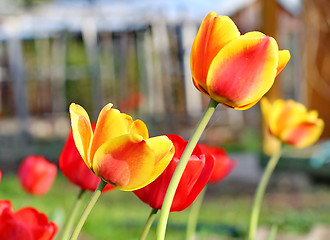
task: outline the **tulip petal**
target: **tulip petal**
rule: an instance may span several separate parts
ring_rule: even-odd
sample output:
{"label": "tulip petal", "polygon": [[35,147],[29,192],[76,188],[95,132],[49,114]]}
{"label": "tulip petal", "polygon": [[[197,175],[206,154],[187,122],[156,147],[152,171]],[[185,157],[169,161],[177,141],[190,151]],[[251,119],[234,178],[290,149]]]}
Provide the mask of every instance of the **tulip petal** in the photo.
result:
{"label": "tulip petal", "polygon": [[280,137],[284,141],[289,144],[295,147],[299,148],[303,148],[313,144],[314,143],[318,140],[322,133],[324,128],[324,121],[321,119],[319,119],[315,122],[304,122],[300,124],[294,128],[290,128],[283,132]]}
{"label": "tulip petal", "polygon": [[[156,180],[142,188],[135,191],[134,192],[143,202],[147,203],[151,207],[155,209],[161,209],[166,192],[167,189],[171,179],[179,161],[179,159],[177,159],[173,158],[173,159],[162,174]],[[180,189],[180,196],[182,196],[179,200],[186,199],[188,192],[185,184],[184,188]],[[175,197],[173,201],[177,201]]]}
{"label": "tulip petal", "polygon": [[280,51],[279,52],[279,61],[278,63],[276,76],[279,75],[280,72],[284,69],[291,57],[290,52],[287,50],[282,50]]}
{"label": "tulip petal", "polygon": [[282,100],[274,102],[274,104],[272,110],[272,115],[269,124],[270,129],[273,134],[279,137],[280,133],[284,131],[285,129],[289,128],[293,128],[298,124],[304,121],[307,113],[307,110],[303,104],[289,100],[285,102]]}
{"label": "tulip petal", "polygon": [[278,47],[276,41],[272,38],[257,32],[251,32],[233,40],[220,50],[210,65],[207,81],[208,91],[213,99],[219,102],[237,109],[250,105],[257,102],[270,88],[273,85],[276,74],[278,61]]}
{"label": "tulip petal", "polygon": [[168,134],[167,136],[173,143],[175,148],[175,152],[174,157],[178,159],[180,159],[186,147],[187,143],[181,136],[174,134]]}
{"label": "tulip petal", "polygon": [[0,227],[0,239],[4,239],[8,240],[15,239],[34,240],[35,239],[30,229],[23,224],[14,220],[7,220],[7,221],[1,224]]}
{"label": "tulip petal", "polygon": [[222,16],[216,17],[217,13],[211,11],[204,19],[200,27],[196,37],[193,44],[191,54],[191,67],[193,79],[195,86],[200,90],[207,94],[205,90],[206,89],[206,78],[208,71],[210,65],[213,59],[222,48],[229,42],[234,39],[239,37],[240,33],[236,25],[230,18],[226,16]]}
{"label": "tulip petal", "polygon": [[[21,208],[15,212],[13,212],[11,205],[10,208],[5,208],[3,212],[0,215],[0,239],[22,239],[27,240],[38,239],[42,240],[45,239],[53,239],[59,227],[53,222],[48,222],[48,217],[34,208],[30,207]],[[0,200],[0,209],[2,204]]]}
{"label": "tulip petal", "polygon": [[150,177],[154,168],[155,158],[154,154],[146,142],[140,135],[127,134],[112,139],[101,146],[95,153],[93,163],[93,169],[95,173],[104,180],[114,185],[119,189],[126,191],[132,191],[143,187]]}
{"label": "tulip petal", "polygon": [[231,108],[239,110],[244,110],[248,109],[252,107],[260,101],[260,99],[258,99],[248,104],[240,106],[233,106],[222,103],[224,105],[229,108]]}
{"label": "tulip petal", "polygon": [[[95,191],[101,179],[92,172],[87,166],[82,159],[78,151],[75,146],[72,134],[72,129],[68,135],[67,139],[60,155],[58,163],[62,173],[67,177],[69,181],[78,186],[82,189],[85,190]],[[106,192],[115,188],[110,184],[107,184],[102,192]],[[92,122],[92,129],[95,129],[96,124]]]}
{"label": "tulip petal", "polygon": [[40,213],[35,209],[31,207],[27,207],[20,209],[15,212],[15,219],[25,223],[30,227],[36,227],[41,224],[43,225],[48,223],[48,218],[45,214],[41,213]]}
{"label": "tulip petal", "polygon": [[[13,212],[13,208],[11,202],[8,200],[0,200],[0,217],[1,215],[5,210],[11,212]],[[7,209],[9,210],[6,210]]]}
{"label": "tulip petal", "polygon": [[230,159],[225,150],[219,147],[204,145],[206,144],[199,143],[201,144],[198,144],[204,154],[213,156],[214,160],[214,167],[213,171],[209,180],[209,183],[216,183],[220,181],[226,177],[236,166],[237,164],[236,160]]}
{"label": "tulip petal", "polygon": [[[33,231],[31,231],[33,235],[33,239],[52,239],[56,233],[58,229],[57,224],[56,226],[53,222],[49,222],[48,218],[45,214],[40,212],[34,208],[30,207],[26,207],[16,211],[14,215],[15,219],[16,220],[23,223],[31,229],[36,229]],[[35,230],[38,229],[39,227],[39,230]]]}
{"label": "tulip petal", "polygon": [[72,103],[70,106],[70,115],[74,141],[77,148],[82,158],[86,164],[90,169],[91,165],[88,160],[88,154],[93,133],[91,126],[90,120],[88,115],[84,108],[77,104]]}
{"label": "tulip petal", "polygon": [[191,189],[187,198],[187,200],[184,205],[184,209],[191,205],[193,201],[194,201],[205,186],[208,182],[212,174],[214,167],[214,159],[212,156],[208,155],[209,156],[205,156],[205,161],[204,166],[201,173],[200,174],[198,179],[197,179],[195,184],[194,184],[192,189]]}
{"label": "tulip petal", "polygon": [[[175,195],[171,206],[170,211],[171,212],[181,211],[185,209],[185,203],[187,200],[189,193],[188,186],[193,187],[188,185],[188,183],[191,177],[192,178],[197,179],[199,175],[204,164],[204,162],[200,161],[196,161],[192,157],[192,162],[188,161],[187,165],[180,180],[179,184],[175,193]],[[167,179],[171,179],[174,173],[179,161],[179,159],[172,159],[173,163],[170,164],[171,168],[171,175],[167,177],[169,178]],[[197,173],[193,171],[193,169],[198,171]]]}
{"label": "tulip petal", "polygon": [[261,111],[264,118],[265,122],[268,122],[269,120],[270,114],[269,114],[271,110],[270,111],[271,107],[271,104],[267,98],[265,97],[263,97],[260,102]]}
{"label": "tulip petal", "polygon": [[[119,110],[111,108],[113,104],[109,103],[102,109],[99,115],[94,133],[92,144],[90,152],[90,161],[93,161],[94,155],[97,149],[106,142],[121,135],[128,134],[128,129],[129,123],[133,121],[131,117],[125,114],[122,114]],[[93,162],[90,163],[93,165]]]}
{"label": "tulip petal", "polygon": [[143,137],[143,139],[148,139],[149,137],[148,129],[147,128],[144,122],[140,120],[135,120],[137,121],[132,122],[129,127],[129,133],[132,134],[137,134]]}
{"label": "tulip petal", "polygon": [[151,176],[145,185],[147,185],[154,181],[166,168],[170,162],[174,155],[175,149],[173,144],[171,140],[166,136],[156,136],[158,137],[154,137],[147,140],[146,141],[149,147],[153,150],[155,157],[155,164]]}

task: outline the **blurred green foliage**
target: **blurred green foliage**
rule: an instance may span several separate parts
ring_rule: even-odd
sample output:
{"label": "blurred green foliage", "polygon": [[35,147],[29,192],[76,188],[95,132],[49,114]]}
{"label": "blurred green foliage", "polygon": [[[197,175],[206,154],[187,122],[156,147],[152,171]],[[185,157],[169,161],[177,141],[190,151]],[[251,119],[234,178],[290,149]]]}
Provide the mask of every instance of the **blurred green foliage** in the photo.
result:
{"label": "blurred green foliage", "polygon": [[[303,192],[296,192],[268,193],[262,209],[260,221],[261,225],[269,227],[274,224],[278,225],[280,232],[289,232],[293,234],[307,233],[316,223],[323,223],[330,224],[330,204],[328,200],[330,196],[329,188],[318,187],[313,190],[307,190]],[[102,195],[90,215],[83,228],[81,239],[91,240],[95,239],[100,240],[112,239],[119,240],[136,239],[140,233],[149,214],[150,208],[139,200],[133,193],[115,190]],[[252,193],[247,192],[241,193],[230,193],[224,194],[220,191],[222,182],[217,186],[213,185],[208,188],[207,194],[200,213],[197,229],[200,237],[221,236],[230,239],[241,239],[246,230],[250,214],[250,208],[252,200]],[[0,185],[0,199],[10,199],[16,209],[26,206],[33,206],[44,212],[61,226],[65,220],[65,216],[69,211],[79,191],[77,187],[70,184],[62,175],[58,176],[53,187],[47,195],[40,197],[30,196],[23,192],[15,175],[11,174],[5,174]],[[189,208],[182,212],[171,214],[168,227],[167,238],[173,240],[184,239],[186,221],[189,215]],[[148,239],[155,239],[155,223],[151,229]],[[87,202],[92,193],[88,191],[84,196],[83,203]]]}

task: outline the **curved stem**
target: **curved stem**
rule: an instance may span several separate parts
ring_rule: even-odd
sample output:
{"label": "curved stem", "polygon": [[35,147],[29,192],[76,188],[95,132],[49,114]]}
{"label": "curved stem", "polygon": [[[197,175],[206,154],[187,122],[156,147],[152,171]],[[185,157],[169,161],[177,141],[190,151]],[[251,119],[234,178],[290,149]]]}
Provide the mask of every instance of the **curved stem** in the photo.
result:
{"label": "curved stem", "polygon": [[154,209],[154,207],[151,211],[146,223],[144,227],[143,231],[140,236],[139,239],[140,240],[145,240],[149,232],[151,226],[155,218],[158,211],[158,209]]}
{"label": "curved stem", "polygon": [[248,240],[254,240],[258,224],[259,215],[264,194],[270,178],[280,158],[281,154],[281,147],[271,158],[268,162],[265,170],[257,188],[255,195],[251,214],[249,230],[248,235]]}
{"label": "curved stem", "polygon": [[160,218],[157,229],[157,240],[165,240],[165,235],[168,218],[173,199],[180,180],[185,168],[192,153],[200,137],[209,121],[215,110],[218,103],[212,99],[211,99],[208,106],[196,128],[192,136],[183,153],[175,171],[171,180],[164,199],[161,211]]}
{"label": "curved stem", "polygon": [[186,240],[190,240],[194,239],[194,238],[196,231],[197,222],[201,206],[205,195],[206,189],[207,187],[205,186],[191,207],[187,225]]}
{"label": "curved stem", "polygon": [[70,212],[69,217],[66,223],[64,230],[63,229],[61,240],[65,240],[69,239],[73,226],[75,220],[79,209],[80,209],[82,202],[82,197],[85,192],[85,190],[84,189],[80,189],[79,193]]}
{"label": "curved stem", "polygon": [[107,183],[102,180],[101,180],[96,190],[95,190],[81,216],[74,230],[70,239],[71,240],[76,240],[88,216],[95,204],[101,194],[102,190],[103,190]]}
{"label": "curved stem", "polygon": [[271,228],[270,232],[266,240],[274,240],[276,236],[278,228],[276,225],[273,225]]}

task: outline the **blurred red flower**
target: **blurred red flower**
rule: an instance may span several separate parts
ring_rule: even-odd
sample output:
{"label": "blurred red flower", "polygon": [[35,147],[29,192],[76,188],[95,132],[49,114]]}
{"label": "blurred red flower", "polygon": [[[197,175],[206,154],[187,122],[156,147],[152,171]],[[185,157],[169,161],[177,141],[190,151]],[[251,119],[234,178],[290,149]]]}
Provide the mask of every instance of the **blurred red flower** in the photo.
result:
{"label": "blurred red flower", "polygon": [[203,153],[212,155],[214,157],[215,163],[213,171],[211,176],[209,180],[209,183],[216,183],[222,180],[230,174],[232,170],[236,167],[237,163],[236,160],[230,159],[225,150],[219,147],[209,146],[208,146],[204,144],[198,144],[198,145]]}
{"label": "blurred red flower", "polygon": [[[171,208],[170,212],[181,211],[189,207],[208,182],[213,170],[214,164],[214,158],[210,155],[204,155],[198,146],[196,146],[189,160],[178,186]],[[178,135],[167,135],[169,139],[173,142],[175,149],[175,154],[170,163],[163,173],[152,183],[141,189],[134,191],[135,195],[154,209],[161,209],[165,195],[173,174],[188,142]]]}
{"label": "blurred red flower", "polygon": [[2,175],[2,171],[0,169],[0,183],[1,181]]}
{"label": "blurred red flower", "polygon": [[13,210],[12,203],[8,200],[0,200],[0,239],[3,240],[52,240],[58,230],[58,226],[53,222],[49,222],[48,218],[45,214],[41,213],[36,209],[31,207],[25,207],[20,209],[15,212]]}
{"label": "blurred red flower", "polygon": [[119,109],[123,112],[130,113],[137,109],[144,104],[145,100],[145,96],[141,93],[140,92],[136,92],[131,95],[131,96],[127,98],[122,100],[119,104]]}
{"label": "blurred red flower", "polygon": [[47,193],[52,185],[52,184],[55,179],[57,172],[57,166],[53,163],[50,162],[42,156],[34,155],[30,155],[23,160],[19,167],[18,172],[18,176],[21,184],[24,190],[29,193],[33,195],[43,195]]}
{"label": "blurred red flower", "polygon": [[[69,181],[78,186],[82,189],[86,190],[95,191],[101,179],[94,174],[87,166],[83,160],[75,145],[72,133],[72,129],[71,129],[59,158],[59,166],[63,174],[67,177]],[[114,189],[116,188],[110,184],[107,184],[103,191],[103,192]],[[93,132],[95,129],[96,123],[93,123],[92,126]]]}

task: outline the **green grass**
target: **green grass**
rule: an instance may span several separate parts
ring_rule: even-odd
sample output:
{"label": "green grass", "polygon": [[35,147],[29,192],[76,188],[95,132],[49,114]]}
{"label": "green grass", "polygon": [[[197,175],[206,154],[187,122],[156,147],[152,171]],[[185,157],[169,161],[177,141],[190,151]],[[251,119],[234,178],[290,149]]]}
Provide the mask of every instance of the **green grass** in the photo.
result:
{"label": "green grass", "polygon": [[[92,211],[83,228],[83,233],[79,239],[86,240],[124,240],[137,239],[151,209],[131,193],[116,190],[102,195]],[[262,209],[261,225],[270,226],[274,224],[278,225],[280,231],[300,234],[309,231],[314,224],[319,223],[330,224],[330,192],[328,188],[322,187],[316,187],[305,192],[273,192],[268,194]],[[224,194],[221,190],[221,183],[217,186],[210,186],[200,213],[198,228],[200,239],[205,239],[209,236],[218,236],[239,239],[243,237],[248,225],[252,196],[248,192],[242,193],[230,193]],[[68,182],[63,176],[59,175],[49,193],[41,197],[30,196],[23,191],[19,185],[16,176],[7,174],[3,176],[0,186],[0,199],[10,199],[16,209],[26,206],[32,206],[47,214],[49,218],[55,221],[61,226],[65,220],[66,215],[70,210],[79,189]],[[189,213],[189,208],[183,212],[171,214],[168,227],[167,239],[175,240],[184,239],[185,233],[185,226]],[[155,223],[149,234],[148,240],[155,239]],[[92,193],[88,191],[84,196],[83,203],[87,202]]]}

